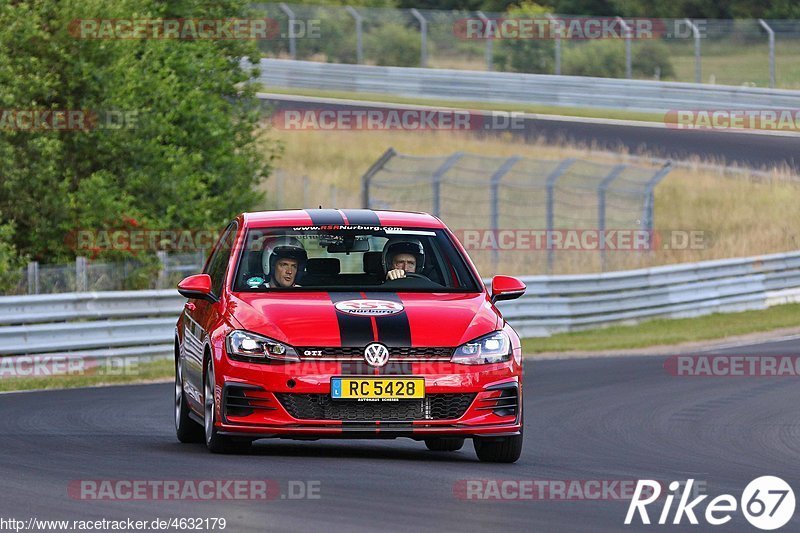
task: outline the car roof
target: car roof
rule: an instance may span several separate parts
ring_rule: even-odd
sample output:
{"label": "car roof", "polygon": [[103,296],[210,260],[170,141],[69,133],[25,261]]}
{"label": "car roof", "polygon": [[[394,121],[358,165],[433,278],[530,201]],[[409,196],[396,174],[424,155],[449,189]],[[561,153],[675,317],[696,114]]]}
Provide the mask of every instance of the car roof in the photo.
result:
{"label": "car roof", "polygon": [[245,227],[315,226],[320,225],[333,225],[342,224],[372,226],[390,226],[424,228],[445,228],[441,220],[427,213],[383,210],[353,209],[295,209],[242,213]]}

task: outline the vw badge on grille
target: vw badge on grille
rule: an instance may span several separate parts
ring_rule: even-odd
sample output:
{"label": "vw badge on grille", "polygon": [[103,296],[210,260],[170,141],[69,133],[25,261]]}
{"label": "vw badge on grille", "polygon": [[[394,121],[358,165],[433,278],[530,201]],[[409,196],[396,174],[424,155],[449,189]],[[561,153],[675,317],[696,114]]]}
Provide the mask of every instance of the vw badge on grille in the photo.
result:
{"label": "vw badge on grille", "polygon": [[388,362],[389,356],[389,351],[387,347],[379,343],[372,343],[365,348],[364,355],[365,360],[370,366],[377,367],[382,367]]}

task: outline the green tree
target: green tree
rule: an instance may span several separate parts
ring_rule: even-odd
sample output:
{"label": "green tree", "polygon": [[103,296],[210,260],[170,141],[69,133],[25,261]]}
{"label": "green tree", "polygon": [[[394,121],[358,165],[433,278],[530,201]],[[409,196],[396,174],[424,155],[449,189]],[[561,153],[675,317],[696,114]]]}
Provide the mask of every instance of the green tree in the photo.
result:
{"label": "green tree", "polygon": [[[495,47],[494,60],[499,69],[520,72],[549,74],[554,72],[555,55],[555,44],[553,39],[543,35],[542,38],[532,39],[515,39],[499,40]],[[507,18],[542,19],[547,14],[553,12],[551,8],[539,5],[532,2],[525,2],[520,5],[511,7],[507,14]]]}
{"label": "green tree", "polygon": [[[251,87],[243,85],[253,71],[240,68],[240,59],[256,55],[253,40],[82,39],[74,36],[75,19],[230,18],[247,16],[243,0],[182,0],[166,3],[155,0],[34,0],[0,3],[0,110],[95,110],[101,118],[99,125],[87,131],[36,131],[0,128],[0,223],[13,219],[17,227],[10,239],[19,251],[41,261],[59,262],[75,257],[66,236],[76,229],[107,228],[133,218],[142,226],[161,229],[221,227],[233,214],[253,207],[260,199],[255,186],[270,173],[270,159],[263,156],[263,140],[255,133],[259,112]],[[110,112],[126,116],[124,127],[110,128],[103,120]]]}

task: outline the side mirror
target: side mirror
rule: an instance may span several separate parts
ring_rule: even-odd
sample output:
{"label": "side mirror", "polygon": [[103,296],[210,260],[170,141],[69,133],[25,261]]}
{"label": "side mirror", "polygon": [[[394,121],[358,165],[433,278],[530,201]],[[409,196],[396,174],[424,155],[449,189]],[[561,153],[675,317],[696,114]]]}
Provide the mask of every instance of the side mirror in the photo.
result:
{"label": "side mirror", "polygon": [[187,277],[178,284],[178,292],[183,296],[190,299],[202,299],[211,302],[216,302],[218,299],[211,293],[211,277],[207,274],[198,274]]}
{"label": "side mirror", "polygon": [[526,289],[526,285],[517,278],[503,275],[497,275],[492,278],[491,287],[491,299],[492,303],[504,300],[512,300],[518,298],[523,295]]}

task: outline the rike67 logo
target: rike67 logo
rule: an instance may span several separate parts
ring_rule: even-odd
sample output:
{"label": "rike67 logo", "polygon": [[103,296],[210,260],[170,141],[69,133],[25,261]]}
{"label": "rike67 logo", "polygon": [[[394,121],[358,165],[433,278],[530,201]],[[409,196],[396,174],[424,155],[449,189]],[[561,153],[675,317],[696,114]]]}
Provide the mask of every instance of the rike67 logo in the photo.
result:
{"label": "rike67 logo", "polygon": [[[783,526],[792,518],[795,508],[795,496],[793,490],[783,479],[773,476],[762,476],[751,481],[743,491],[740,501],[730,494],[719,495],[707,502],[704,513],[700,511],[701,504],[709,495],[700,495],[690,500],[694,479],[688,479],[684,484],[673,480],[668,487],[670,492],[663,500],[663,506],[656,523],[662,525],[669,523],[677,525],[685,518],[690,524],[698,525],[698,514],[710,525],[721,525],[729,522],[739,506],[747,521],[753,526],[762,530],[774,530]],[[651,525],[651,519],[647,507],[661,498],[662,484],[654,480],[638,480],[624,523],[628,525],[632,524],[637,514],[642,524]],[[670,523],[673,501],[677,498],[678,502]]]}

